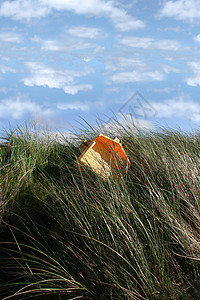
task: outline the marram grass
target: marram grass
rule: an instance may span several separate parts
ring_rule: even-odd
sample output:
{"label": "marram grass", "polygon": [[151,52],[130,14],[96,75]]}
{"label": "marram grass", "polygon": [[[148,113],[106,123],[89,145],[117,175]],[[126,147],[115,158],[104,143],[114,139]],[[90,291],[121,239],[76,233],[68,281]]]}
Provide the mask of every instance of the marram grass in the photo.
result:
{"label": "marram grass", "polygon": [[[36,129],[25,127],[3,135],[9,145],[0,148],[1,210],[0,223],[0,291],[1,299],[102,299],[198,299],[200,292],[199,280],[200,262],[200,140],[197,136],[171,131],[162,131],[155,133],[141,132],[121,127],[120,136],[132,165],[126,175],[121,174],[118,179],[110,177],[105,181],[88,169],[86,173],[74,165],[81,152],[79,148],[69,143],[59,143],[48,138],[41,138]],[[94,131],[88,131],[83,138],[94,136]]]}

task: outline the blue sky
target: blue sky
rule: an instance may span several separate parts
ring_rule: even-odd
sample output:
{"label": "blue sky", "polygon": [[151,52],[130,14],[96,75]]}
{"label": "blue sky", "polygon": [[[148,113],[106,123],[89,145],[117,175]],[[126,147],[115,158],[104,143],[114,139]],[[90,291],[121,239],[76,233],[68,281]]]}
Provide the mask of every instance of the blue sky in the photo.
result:
{"label": "blue sky", "polygon": [[83,119],[92,124],[99,118],[109,124],[113,116],[120,121],[132,119],[138,126],[150,128],[161,127],[180,128],[187,131],[198,130],[200,123],[200,0],[153,1],[139,0],[108,1],[100,0],[16,0],[0,1],[0,128],[21,124],[25,121],[35,120],[41,126],[46,125],[50,128],[69,131]]}

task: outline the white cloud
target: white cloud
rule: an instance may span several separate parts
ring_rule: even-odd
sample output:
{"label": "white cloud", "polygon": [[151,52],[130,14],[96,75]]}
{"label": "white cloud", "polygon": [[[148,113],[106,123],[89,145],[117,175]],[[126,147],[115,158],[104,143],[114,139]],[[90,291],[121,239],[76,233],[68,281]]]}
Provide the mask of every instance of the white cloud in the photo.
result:
{"label": "white cloud", "polygon": [[147,49],[152,47],[153,40],[152,38],[140,37],[127,36],[122,38],[121,37],[120,43],[124,45],[130,47],[138,48],[142,48]]}
{"label": "white cloud", "polygon": [[49,40],[45,41],[43,40],[39,41],[38,39],[38,42],[41,42],[41,50],[46,51],[64,51],[65,47],[62,45],[61,45],[55,41]]}
{"label": "white cloud", "polygon": [[15,32],[1,32],[0,35],[0,41],[4,42],[13,43],[20,43],[22,41],[22,37],[18,34]]}
{"label": "white cloud", "polygon": [[117,53],[112,53],[105,63],[105,75],[107,75],[109,80],[108,84],[112,83],[116,83],[116,84],[120,83],[143,82],[160,81],[165,79],[165,74],[168,74],[170,72],[179,72],[179,70],[171,66],[165,64],[161,65],[154,69],[146,63],[133,54],[132,53],[124,52],[124,56],[118,56]]}
{"label": "white cloud", "polygon": [[94,87],[90,84],[81,84],[77,85],[70,85],[63,87],[63,89],[65,93],[74,95],[78,93],[80,91],[85,91],[83,92],[91,91],[93,88]]}
{"label": "white cloud", "polygon": [[169,65],[163,64],[161,66],[165,74],[166,73],[167,74],[171,72],[178,73],[182,72],[178,69]]}
{"label": "white cloud", "polygon": [[159,16],[162,17],[171,17],[177,20],[187,21],[191,22],[195,20],[196,19],[200,19],[200,13],[199,4],[200,4],[199,0],[178,0],[176,1],[166,1],[163,6],[159,13]]}
{"label": "white cloud", "polygon": [[18,97],[14,98],[11,98],[0,100],[0,118],[12,118],[16,120],[19,120],[24,114],[29,113],[32,115],[51,116],[53,112],[49,109],[44,108],[43,106],[31,101],[27,100],[22,100]]}
{"label": "white cloud", "polygon": [[92,48],[94,48],[98,45],[92,43],[84,42],[81,40],[68,39],[67,41],[42,41],[41,44],[41,49],[45,51],[68,51],[72,52],[74,50],[80,50]]}
{"label": "white cloud", "polygon": [[179,32],[183,32],[185,29],[184,28],[180,26],[175,26],[177,27],[168,27],[160,28],[157,30],[162,31],[171,31],[179,33]]}
{"label": "white cloud", "polygon": [[178,41],[174,40],[162,40],[146,37],[140,37],[128,36],[124,36],[126,37],[122,37],[120,41],[121,43],[122,44],[126,46],[135,48],[152,49],[167,50],[171,51],[175,51],[179,49],[180,48],[180,44]]}
{"label": "white cloud", "polygon": [[200,43],[200,34],[195,37],[194,38],[195,41],[199,43]]}
{"label": "white cloud", "polygon": [[86,111],[90,109],[90,105],[89,103],[77,102],[72,102],[74,103],[69,103],[59,104],[57,105],[58,109],[63,110],[77,110]]}
{"label": "white cloud", "polygon": [[123,9],[118,8],[114,1],[108,1],[106,2],[102,0],[92,0],[88,1],[74,0],[43,0],[42,2],[47,4],[50,7],[59,10],[68,10],[73,11],[78,14],[83,14],[95,16],[106,17],[111,19],[117,29],[121,31],[125,31],[143,28],[145,26],[144,22],[133,17],[127,14],[127,12]]}
{"label": "white cloud", "polygon": [[[107,13],[109,18],[109,15],[115,26],[118,30],[123,32],[133,30],[140,29],[145,27],[145,23],[142,21],[132,17],[133,16],[128,15],[125,11],[111,6],[108,10]],[[110,3],[112,3],[111,1]]]}
{"label": "white cloud", "polygon": [[157,117],[162,118],[171,118],[182,117],[187,119],[191,119],[191,120],[196,122],[200,122],[200,104],[191,100],[183,99],[183,97],[178,97],[180,98],[168,99],[162,102],[151,102],[151,105],[154,106],[158,113],[157,112]]}
{"label": "white cloud", "polygon": [[99,13],[102,13],[108,10],[108,8],[113,7],[111,2],[105,2],[101,0],[88,0],[84,1],[78,0],[42,0],[42,3],[47,5],[52,8],[59,10],[70,10],[75,12],[78,14],[97,14],[97,8],[99,8]]}
{"label": "white cloud", "polygon": [[[9,92],[9,89],[5,87],[1,87],[3,88],[0,88],[0,92],[6,94]],[[0,79],[1,79],[1,78],[0,77]]]}
{"label": "white cloud", "polygon": [[80,91],[89,91],[93,88],[91,84],[77,84],[76,78],[90,74],[93,71],[90,69],[84,71],[66,70],[51,68],[42,64],[41,64],[34,62],[29,62],[25,64],[28,68],[31,74],[31,76],[23,79],[24,84],[28,86],[41,86],[45,87],[63,89],[65,93],[71,94],[73,95]]}
{"label": "white cloud", "polygon": [[168,93],[168,94],[176,90],[175,88],[166,87],[164,88],[152,88],[148,90],[155,92],[156,93]]}
{"label": "white cloud", "polygon": [[78,38],[61,38],[58,40],[44,40],[40,38],[37,36],[36,36],[32,38],[33,43],[34,42],[42,44],[41,45],[41,50],[44,51],[52,51],[67,52],[72,53],[70,52],[79,50],[88,49],[93,49],[93,51],[97,52],[102,50],[102,47],[101,50],[97,44],[84,41],[82,39]]}
{"label": "white cloud", "polygon": [[122,83],[139,82],[145,82],[156,81],[160,81],[164,79],[164,77],[162,73],[158,71],[146,71],[142,72],[139,70],[133,70],[135,71],[126,72],[122,72],[116,73],[110,76],[110,81],[114,82],[115,83]]}
{"label": "white cloud", "polygon": [[16,71],[16,70],[8,66],[0,64],[0,73],[4,74],[8,72],[15,73]]}
{"label": "white cloud", "polygon": [[126,57],[120,56],[119,57],[113,56],[115,57],[110,57],[108,61],[106,63],[105,67],[106,71],[111,71],[124,70],[128,68],[146,68],[146,64],[144,62],[137,58]]}
{"label": "white cloud", "polygon": [[151,130],[155,127],[153,123],[151,121],[137,118],[135,118],[130,114],[126,114],[118,113],[117,116],[116,116],[108,122],[104,124],[103,125],[100,129],[101,129],[101,133],[108,134],[108,133],[116,135],[118,137],[120,137],[121,133],[123,136],[124,131],[124,127],[128,132],[130,130],[132,133],[137,132],[137,130]]}
{"label": "white cloud", "polygon": [[30,21],[31,19],[44,17],[45,16],[51,11],[49,7],[46,5],[41,4],[41,1],[35,0],[16,0],[12,1],[4,1],[0,6],[0,16],[5,17],[9,17],[15,20],[21,20]]}
{"label": "white cloud", "polygon": [[86,101],[81,102],[79,101],[73,101],[75,102],[67,103],[59,103],[57,104],[57,108],[61,110],[76,110],[87,111],[91,109],[98,108],[98,109],[103,106],[104,106],[104,103],[100,101],[94,101],[90,102]]}
{"label": "white cloud", "polygon": [[86,38],[90,39],[99,38],[103,36],[103,32],[101,28],[88,27],[82,26],[78,26],[76,27],[72,27],[67,30],[68,33],[73,36],[81,38]]}
{"label": "white cloud", "polygon": [[81,138],[70,132],[61,132],[57,131],[55,132],[44,130],[40,130],[40,131],[36,133],[40,135],[38,136],[41,137],[43,139],[62,144],[66,144],[71,143],[76,146],[79,146],[81,142]]}
{"label": "white cloud", "polygon": [[[108,84],[113,83],[126,83],[160,81],[165,80],[166,74],[169,74],[170,72],[179,73],[180,71],[179,69],[174,67],[171,63],[167,64],[167,63],[163,64],[157,62],[157,55],[154,59],[156,64],[152,65],[152,56],[150,64],[144,55],[142,61],[141,54],[137,51],[131,51],[126,47],[119,45],[107,58],[105,62],[105,74],[109,78]],[[149,38],[145,39],[139,39],[140,46],[149,48],[153,45],[152,40],[154,40]],[[166,43],[157,42],[156,46],[167,48],[169,49],[169,45],[167,46],[162,46]],[[130,36],[131,44],[133,42]],[[128,39],[124,39],[129,42],[129,37]]]}
{"label": "white cloud", "polygon": [[175,51],[180,49],[180,45],[179,41],[173,40],[154,40],[153,43],[153,47],[155,47],[157,49],[164,50]]}
{"label": "white cloud", "polygon": [[105,17],[110,19],[118,30],[123,31],[138,29],[145,27],[144,22],[135,18],[131,16],[122,8],[118,8],[115,1],[91,0],[84,1],[80,0],[15,0],[13,1],[5,1],[1,4],[0,9],[0,16],[9,17],[13,19],[20,20],[24,20],[28,21],[33,18],[40,18],[46,16],[53,10],[62,10],[71,11],[77,14],[82,15],[88,15],[92,16]]}
{"label": "white cloud", "polygon": [[195,86],[193,87],[200,85],[200,62],[191,62],[187,64],[189,65],[189,66],[192,70],[194,74],[193,76],[185,79],[186,83],[190,86]]}

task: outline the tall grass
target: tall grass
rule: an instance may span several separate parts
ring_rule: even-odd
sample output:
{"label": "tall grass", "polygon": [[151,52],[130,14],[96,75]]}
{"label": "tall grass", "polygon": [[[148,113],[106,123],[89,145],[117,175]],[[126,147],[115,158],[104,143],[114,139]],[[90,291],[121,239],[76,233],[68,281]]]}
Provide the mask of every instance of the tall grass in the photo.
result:
{"label": "tall grass", "polygon": [[[89,169],[85,172],[75,166],[76,159],[80,153],[80,149],[69,143],[58,143],[48,138],[40,138],[37,131],[27,127],[9,133],[5,137],[9,142],[8,147],[1,148],[0,174],[1,178],[1,229],[0,258],[1,278],[0,293],[3,299],[28,299],[32,297],[40,299],[198,299],[200,291],[199,281],[200,241],[200,175],[199,138],[185,133],[164,130],[156,133],[133,131],[129,128],[120,127],[121,138],[132,165],[126,175],[121,174],[118,179],[111,176],[105,181]],[[97,133],[93,130],[84,131],[84,137],[92,138]]]}

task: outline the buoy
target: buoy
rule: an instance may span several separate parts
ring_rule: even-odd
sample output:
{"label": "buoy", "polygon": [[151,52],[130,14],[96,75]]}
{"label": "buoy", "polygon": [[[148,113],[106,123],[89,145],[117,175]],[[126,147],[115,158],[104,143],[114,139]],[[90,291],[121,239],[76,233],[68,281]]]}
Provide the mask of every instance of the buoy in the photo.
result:
{"label": "buoy", "polygon": [[130,166],[130,162],[120,141],[118,138],[112,139],[102,134],[101,134],[88,145],[86,140],[81,144],[82,148],[86,145],[86,147],[82,154],[78,157],[78,162],[80,165],[90,167],[94,172],[100,176],[105,179],[111,175],[117,176],[122,173],[126,172]]}

